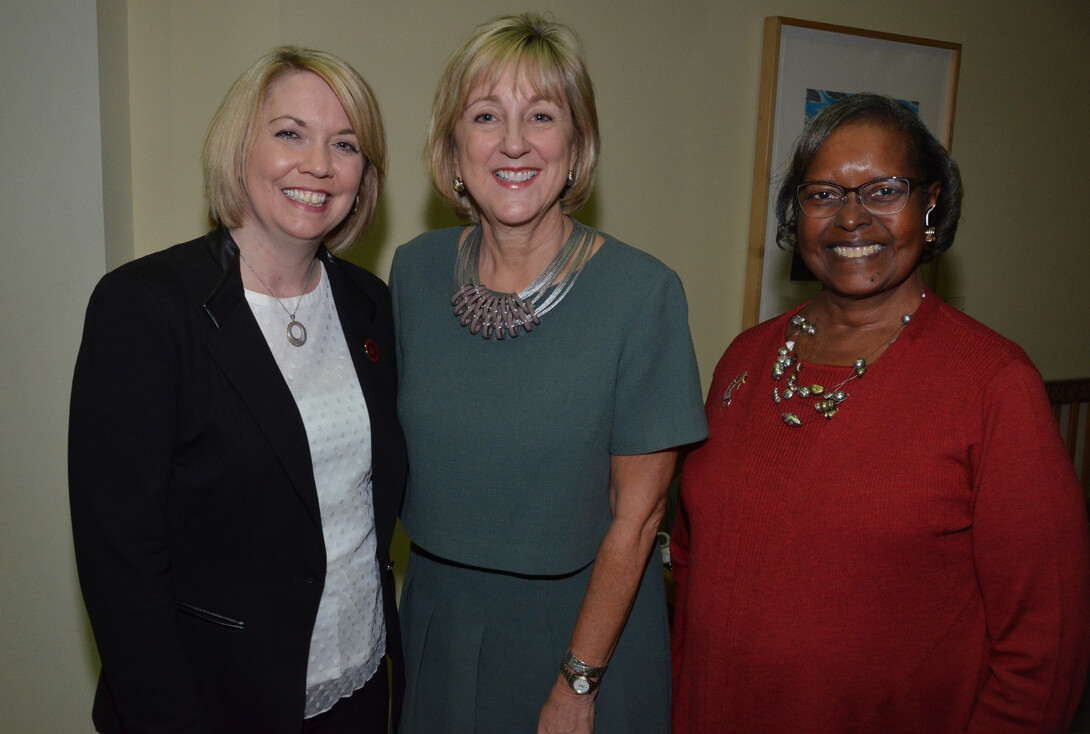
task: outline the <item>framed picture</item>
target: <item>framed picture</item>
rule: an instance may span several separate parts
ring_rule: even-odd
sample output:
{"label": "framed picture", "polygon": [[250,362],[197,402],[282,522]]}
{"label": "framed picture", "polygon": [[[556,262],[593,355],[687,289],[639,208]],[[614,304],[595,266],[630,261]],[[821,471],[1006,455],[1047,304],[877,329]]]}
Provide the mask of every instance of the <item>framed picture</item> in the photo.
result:
{"label": "framed picture", "polygon": [[785,173],[795,139],[818,111],[838,98],[860,92],[874,92],[893,96],[913,108],[936,137],[950,150],[951,146],[961,44],[863,30],[776,16],[765,19],[764,40],[743,315],[743,329],[774,316],[816,295],[818,287],[799,260],[777,246],[774,200],[779,180]]}

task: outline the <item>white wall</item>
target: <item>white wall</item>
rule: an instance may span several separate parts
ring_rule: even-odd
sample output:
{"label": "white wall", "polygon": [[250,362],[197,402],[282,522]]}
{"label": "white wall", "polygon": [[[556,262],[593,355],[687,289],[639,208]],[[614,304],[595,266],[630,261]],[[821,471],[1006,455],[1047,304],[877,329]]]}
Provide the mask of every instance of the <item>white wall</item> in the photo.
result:
{"label": "white wall", "polygon": [[69,388],[87,297],[105,267],[95,5],[77,0],[6,1],[0,11],[0,101],[3,136],[0,199],[0,373],[3,383],[0,416],[0,729],[6,733],[91,732],[89,709],[97,665],[75,578],[68,510],[65,453]]}
{"label": "white wall", "polygon": [[5,132],[0,220],[0,321],[4,408],[0,420],[0,732],[87,732],[96,663],[74,576],[65,485],[65,432],[68,389],[86,298],[105,267],[195,236],[205,229],[198,154],[208,121],[231,81],[251,61],[274,44],[292,42],[323,48],[346,58],[373,84],[382,106],[390,141],[391,172],[376,229],[352,257],[385,276],[394,247],[422,230],[451,220],[434,202],[418,154],[434,87],[445,57],[474,25],[501,11],[547,10],[576,27],[586,42],[599,99],[604,149],[598,189],[586,214],[599,227],[655,254],[679,271],[689,295],[693,330],[705,386],[718,355],[740,327],[763,18],[773,14],[958,42],[964,44],[953,148],[963,169],[967,191],[962,229],[939,277],[946,292],[962,297],[968,312],[1023,344],[1048,378],[1086,376],[1090,335],[1083,322],[1090,311],[1090,215],[1083,179],[1090,166],[1090,94],[1090,4],[1082,0],[1000,3],[983,0],[915,0],[903,3],[784,0],[545,0],[535,3],[494,0],[328,0],[316,4],[275,0],[98,0],[98,36],[94,3],[78,0],[1,0],[0,5],[0,96]]}

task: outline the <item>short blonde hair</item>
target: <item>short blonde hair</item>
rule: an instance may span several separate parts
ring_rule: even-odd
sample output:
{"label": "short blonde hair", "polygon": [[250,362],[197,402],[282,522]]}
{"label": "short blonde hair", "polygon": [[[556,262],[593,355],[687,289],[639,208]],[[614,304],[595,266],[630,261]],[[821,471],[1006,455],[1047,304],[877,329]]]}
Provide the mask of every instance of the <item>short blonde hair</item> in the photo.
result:
{"label": "short blonde hair", "polygon": [[435,96],[425,149],[426,166],[438,193],[459,217],[476,220],[478,216],[468,195],[453,191],[456,149],[454,131],[473,87],[486,78],[494,85],[508,69],[513,70],[516,85],[524,78],[536,93],[556,103],[566,104],[571,112],[575,135],[576,160],[573,166],[574,183],[565,190],[561,199],[562,212],[569,214],[579,209],[589,197],[595,181],[600,143],[595,97],[581,41],[569,27],[536,14],[499,16],[480,26],[451,57],[442,76]]}
{"label": "short blonde hair", "polygon": [[234,82],[212,120],[205,142],[202,157],[206,194],[211,220],[228,228],[240,227],[252,208],[245,181],[261,110],[271,84],[285,75],[299,70],[314,73],[329,85],[343,107],[364,158],[363,174],[358,191],[359,205],[327,235],[325,244],[332,252],[343,252],[365,233],[373,220],[378,197],[386,175],[387,157],[385,136],[380,112],[372,91],[360,75],[344,61],[328,53],[298,47],[284,46],[273,49],[260,58]]}

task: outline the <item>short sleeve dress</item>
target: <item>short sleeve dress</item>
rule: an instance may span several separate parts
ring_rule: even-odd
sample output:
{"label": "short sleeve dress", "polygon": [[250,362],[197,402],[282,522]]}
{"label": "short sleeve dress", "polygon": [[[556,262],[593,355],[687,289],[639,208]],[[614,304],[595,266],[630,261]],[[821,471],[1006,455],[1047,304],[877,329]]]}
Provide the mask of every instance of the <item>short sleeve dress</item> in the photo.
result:
{"label": "short sleeve dress", "polygon": [[[426,233],[397,250],[391,274],[400,369],[399,408],[410,450],[410,477],[401,520],[414,545],[401,604],[409,686],[401,732],[533,731],[569,640],[597,551],[611,520],[608,487],[611,456],[647,453],[700,441],[707,433],[683,290],[676,274],[648,255],[608,236],[565,298],[530,331],[500,341],[471,334],[453,314],[454,268],[461,227]],[[661,569],[649,558],[645,578],[597,698],[595,732],[669,732],[668,634]]]}

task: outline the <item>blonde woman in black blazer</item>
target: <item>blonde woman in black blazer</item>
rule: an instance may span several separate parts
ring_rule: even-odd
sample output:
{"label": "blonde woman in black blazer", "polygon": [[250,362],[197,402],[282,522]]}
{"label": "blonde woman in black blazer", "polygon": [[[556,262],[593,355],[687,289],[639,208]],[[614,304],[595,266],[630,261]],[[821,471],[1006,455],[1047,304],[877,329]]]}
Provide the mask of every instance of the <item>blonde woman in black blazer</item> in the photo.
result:
{"label": "blonde woman in black blazer", "polygon": [[[379,278],[332,255],[358,239],[370,223],[385,170],[385,143],[378,109],[364,81],[340,59],[306,49],[280,48],[260,59],[233,86],[211,126],[204,155],[211,211],[220,226],[204,237],[137,260],[105,276],[91,297],[72,392],[69,459],[72,518],[81,586],[103,665],[92,718],[100,732],[277,733],[386,732],[389,699],[385,653],[396,663],[401,651],[388,549],[406,475],[405,447],[395,408],[396,382],[390,296]],[[400,709],[402,672],[394,664],[393,712]]]}

